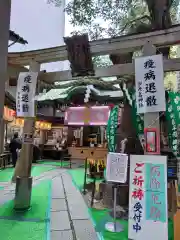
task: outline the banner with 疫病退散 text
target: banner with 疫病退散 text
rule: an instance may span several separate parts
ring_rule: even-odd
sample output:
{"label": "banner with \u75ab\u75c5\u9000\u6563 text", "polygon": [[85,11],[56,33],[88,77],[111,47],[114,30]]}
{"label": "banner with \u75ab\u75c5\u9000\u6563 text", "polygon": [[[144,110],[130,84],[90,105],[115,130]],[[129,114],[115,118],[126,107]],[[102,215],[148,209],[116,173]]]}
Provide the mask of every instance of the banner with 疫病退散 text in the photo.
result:
{"label": "banner with \u75ab\u75c5\u9000\u6563 text", "polygon": [[166,107],[165,100],[164,77],[163,62],[163,56],[161,55],[155,55],[151,56],[148,56],[135,58],[135,77],[136,93],[137,113],[142,114],[146,113],[155,112],[165,111]]}
{"label": "banner with \u75ab\u75c5\u9000\u6563 text", "polygon": [[36,113],[35,108],[35,98],[36,88],[38,73],[36,72],[21,72],[19,75],[17,86],[16,97],[16,113],[17,117],[35,117]]}

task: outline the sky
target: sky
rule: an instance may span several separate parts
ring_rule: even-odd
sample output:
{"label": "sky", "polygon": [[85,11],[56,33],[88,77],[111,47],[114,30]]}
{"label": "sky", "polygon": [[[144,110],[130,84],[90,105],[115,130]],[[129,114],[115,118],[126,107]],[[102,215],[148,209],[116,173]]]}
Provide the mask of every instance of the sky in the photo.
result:
{"label": "sky", "polygon": [[[62,8],[57,8],[51,4],[47,4],[47,0],[22,0],[24,1],[16,0],[12,0],[11,17],[10,29],[15,32],[28,41],[27,45],[16,44],[9,48],[9,52],[15,52],[32,50],[45,48],[58,46],[63,44],[63,36],[64,28],[63,30],[64,22],[64,14]],[[59,62],[55,63],[45,65],[40,69],[45,69],[48,71],[57,71],[63,68],[67,68],[67,63],[66,66],[62,66]],[[68,23],[67,17],[66,16],[66,26],[65,35],[70,35],[68,34],[72,31],[72,27]]]}

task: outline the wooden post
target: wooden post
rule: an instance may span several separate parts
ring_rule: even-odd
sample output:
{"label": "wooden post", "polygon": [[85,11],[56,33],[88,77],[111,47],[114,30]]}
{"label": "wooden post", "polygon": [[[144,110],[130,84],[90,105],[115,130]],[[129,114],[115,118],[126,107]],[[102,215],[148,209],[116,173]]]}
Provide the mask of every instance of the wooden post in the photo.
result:
{"label": "wooden post", "polygon": [[40,134],[39,138],[40,138],[39,144],[45,144],[46,138],[46,130],[40,130]]}
{"label": "wooden post", "polygon": [[4,121],[3,116],[4,110],[5,90],[5,82],[6,82],[8,78],[7,69],[7,62],[8,50],[9,32],[10,20],[11,4],[11,0],[1,0],[0,3],[0,133],[1,131],[0,138],[0,153],[4,152],[3,151],[4,141]]}
{"label": "wooden post", "polygon": [[1,141],[0,139],[0,153],[3,153],[4,151],[4,144],[5,140],[4,142],[5,138],[4,140],[5,136],[5,122],[3,116],[1,120],[0,121],[0,125],[1,123],[0,128],[1,132],[0,137]]}
{"label": "wooden post", "polygon": [[83,146],[83,127],[81,127],[80,130],[80,146]]}
{"label": "wooden post", "polygon": [[[15,181],[17,176],[22,177],[30,177],[31,173],[31,169],[33,153],[33,145],[31,144],[23,144],[22,147],[20,155],[20,157],[17,162],[16,166],[15,173],[12,180]],[[28,134],[34,134],[35,118],[28,118],[24,120],[23,134],[27,133]],[[32,62],[30,65],[29,73],[30,72],[39,72],[40,70],[40,64],[36,62]]]}

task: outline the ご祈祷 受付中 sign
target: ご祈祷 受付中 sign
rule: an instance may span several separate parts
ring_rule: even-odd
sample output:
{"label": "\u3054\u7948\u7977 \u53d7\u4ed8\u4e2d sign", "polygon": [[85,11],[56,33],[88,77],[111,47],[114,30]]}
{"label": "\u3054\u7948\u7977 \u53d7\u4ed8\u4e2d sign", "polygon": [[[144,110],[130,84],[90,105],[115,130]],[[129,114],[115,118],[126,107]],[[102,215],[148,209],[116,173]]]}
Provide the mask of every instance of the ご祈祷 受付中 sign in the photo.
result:
{"label": "\u3054\u7948\u7977 \u53d7\u4ed8\u4e2d sign", "polygon": [[168,224],[167,201],[167,156],[135,155],[131,155],[130,160],[130,180],[129,185],[130,189],[129,194],[129,205],[128,238],[135,240],[160,240],[158,239],[168,240]]}

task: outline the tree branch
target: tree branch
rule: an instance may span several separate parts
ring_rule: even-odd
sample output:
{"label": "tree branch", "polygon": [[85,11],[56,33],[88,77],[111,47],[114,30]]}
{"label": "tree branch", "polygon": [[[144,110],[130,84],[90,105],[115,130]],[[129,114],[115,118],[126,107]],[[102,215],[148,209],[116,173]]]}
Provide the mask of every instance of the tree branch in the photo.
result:
{"label": "tree branch", "polygon": [[140,17],[129,22],[125,24],[125,25],[122,29],[120,33],[123,33],[124,31],[129,25],[134,23],[135,22],[140,21],[144,19],[148,19],[150,23],[151,21],[151,20],[150,16],[146,15],[145,15],[141,17]]}

